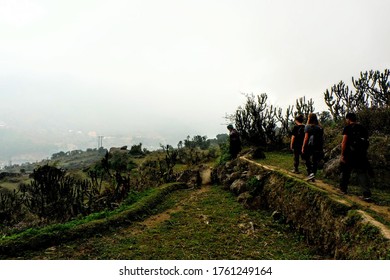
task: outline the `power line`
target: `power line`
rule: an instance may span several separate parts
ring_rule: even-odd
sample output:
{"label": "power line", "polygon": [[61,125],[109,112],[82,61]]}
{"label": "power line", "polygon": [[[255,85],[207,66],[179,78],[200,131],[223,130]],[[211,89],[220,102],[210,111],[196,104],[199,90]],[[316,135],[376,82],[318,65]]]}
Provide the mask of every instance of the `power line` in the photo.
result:
{"label": "power line", "polygon": [[104,136],[97,136],[98,138],[98,149],[99,149],[103,147],[103,140]]}

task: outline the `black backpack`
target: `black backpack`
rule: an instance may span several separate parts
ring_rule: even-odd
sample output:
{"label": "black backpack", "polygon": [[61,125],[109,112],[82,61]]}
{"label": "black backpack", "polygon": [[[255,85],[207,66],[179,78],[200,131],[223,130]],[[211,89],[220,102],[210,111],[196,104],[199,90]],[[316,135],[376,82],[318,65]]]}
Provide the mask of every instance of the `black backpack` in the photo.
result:
{"label": "black backpack", "polygon": [[323,130],[320,126],[313,126],[309,132],[309,138],[308,145],[312,150],[317,151],[322,151],[323,149],[323,142],[324,144],[323,135],[324,135]]}
{"label": "black backpack", "polygon": [[355,125],[352,125],[351,132],[349,136],[350,138],[348,142],[349,144],[349,148],[352,153],[358,154],[367,152],[369,145],[368,134],[366,130],[365,130],[363,126],[357,124],[353,124]]}

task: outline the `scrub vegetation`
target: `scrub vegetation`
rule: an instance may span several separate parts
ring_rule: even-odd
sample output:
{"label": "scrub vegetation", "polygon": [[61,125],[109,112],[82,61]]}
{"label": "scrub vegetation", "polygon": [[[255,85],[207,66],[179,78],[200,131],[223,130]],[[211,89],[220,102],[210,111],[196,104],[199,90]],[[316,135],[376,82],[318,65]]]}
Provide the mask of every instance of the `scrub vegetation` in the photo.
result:
{"label": "scrub vegetation", "polygon": [[[210,140],[205,136],[189,136],[175,146],[161,145],[159,150],[149,151],[142,147],[142,143],[129,147],[91,149],[56,153],[49,159],[36,163],[8,166],[0,173],[0,254],[2,258],[47,259],[287,259],[314,259],[334,258],[335,254],[328,255],[326,250],[317,250],[322,244],[310,244],[307,239],[307,227],[304,232],[273,213],[273,209],[260,207],[252,209],[228,191],[238,170],[226,168],[231,174],[221,181],[215,171],[237,162],[230,158],[228,136],[224,134]],[[390,114],[389,79],[390,72],[387,68],[384,72],[376,71],[362,72],[360,77],[352,79],[354,92],[342,81],[324,92],[324,99],[330,110],[317,113],[325,132],[325,151],[324,166],[316,178],[334,187],[338,186],[338,167],[343,119],[346,112],[355,112],[363,125],[368,128],[370,135],[369,159],[374,171],[372,205],[383,207],[390,207],[389,127]],[[246,102],[227,118],[238,129],[244,147],[240,156],[263,154],[255,161],[282,174],[292,175],[288,172],[292,167],[292,155],[288,148],[294,116],[298,114],[306,115],[315,111],[314,101],[304,97],[297,99],[295,104],[284,110],[268,104],[266,94],[255,95],[245,94]],[[260,199],[259,193],[268,188],[254,176],[240,186],[252,190],[247,195]],[[295,200],[301,186],[297,181],[304,179],[302,174],[295,176],[295,180],[281,180],[281,191],[290,190]],[[352,178],[350,192],[352,196],[358,196],[360,190]],[[362,230],[377,237],[378,232],[369,227]],[[358,240],[350,233],[341,236],[346,240]],[[378,220],[388,226],[389,220],[378,214]],[[318,198],[317,193],[307,192],[309,198]],[[364,209],[376,218],[376,210]],[[241,169],[241,177],[247,176],[247,171]],[[338,252],[342,259],[346,254]],[[335,205],[327,200],[327,205]]]}

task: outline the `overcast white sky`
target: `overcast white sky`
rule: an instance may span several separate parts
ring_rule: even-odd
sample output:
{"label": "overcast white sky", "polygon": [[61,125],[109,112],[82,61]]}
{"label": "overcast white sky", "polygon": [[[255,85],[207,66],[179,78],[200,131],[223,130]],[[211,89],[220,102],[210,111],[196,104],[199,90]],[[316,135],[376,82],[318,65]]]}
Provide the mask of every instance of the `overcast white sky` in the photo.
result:
{"label": "overcast white sky", "polygon": [[352,76],[358,76],[361,71],[390,68],[390,0],[297,0],[187,0],[62,0],[0,0],[0,127],[35,128],[39,130],[52,129],[78,131],[92,135],[147,133],[157,131],[160,135],[179,132],[181,136],[201,134],[212,138],[217,134],[226,132],[224,115],[233,111],[246,100],[240,93],[267,93],[271,104],[285,108],[300,97],[313,98],[318,111],[326,108],[323,101],[323,91],[342,80],[349,84]]}

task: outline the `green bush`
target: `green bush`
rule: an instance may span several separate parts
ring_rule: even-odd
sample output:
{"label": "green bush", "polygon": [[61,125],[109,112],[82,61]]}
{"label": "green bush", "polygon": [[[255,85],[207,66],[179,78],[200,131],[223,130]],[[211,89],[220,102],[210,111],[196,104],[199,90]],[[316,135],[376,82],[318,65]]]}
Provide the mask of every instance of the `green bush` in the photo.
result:
{"label": "green bush", "polygon": [[224,165],[225,164],[229,161],[231,160],[231,156],[229,152],[229,144],[227,141],[226,143],[220,144],[220,149],[221,153],[217,160],[217,165],[220,166]]}
{"label": "green bush", "polygon": [[365,126],[368,130],[370,135],[375,134],[390,135],[390,108],[366,108],[366,109],[359,111],[357,115],[360,123]]}

